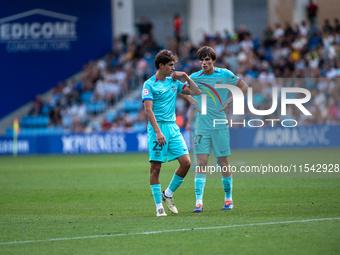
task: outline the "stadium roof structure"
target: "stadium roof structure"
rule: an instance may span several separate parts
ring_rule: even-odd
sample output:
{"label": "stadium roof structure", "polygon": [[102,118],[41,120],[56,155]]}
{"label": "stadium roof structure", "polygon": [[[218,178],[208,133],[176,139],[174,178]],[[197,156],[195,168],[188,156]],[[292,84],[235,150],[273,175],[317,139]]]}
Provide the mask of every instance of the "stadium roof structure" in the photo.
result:
{"label": "stadium roof structure", "polygon": [[0,19],[0,24],[3,23],[14,20],[38,14],[45,16],[61,19],[68,20],[72,22],[76,22],[78,19],[78,17],[73,16],[56,12],[46,10],[42,9],[34,9],[29,11],[28,11],[17,14]]}

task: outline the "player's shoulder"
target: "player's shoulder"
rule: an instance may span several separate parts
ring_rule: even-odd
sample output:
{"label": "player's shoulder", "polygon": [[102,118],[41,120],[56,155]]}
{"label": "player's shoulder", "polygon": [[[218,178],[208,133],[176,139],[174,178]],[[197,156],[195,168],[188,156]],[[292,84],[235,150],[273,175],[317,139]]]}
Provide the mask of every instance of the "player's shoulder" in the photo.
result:
{"label": "player's shoulder", "polygon": [[226,68],[214,67],[214,72],[215,74],[219,74],[224,72],[225,69],[226,71]]}
{"label": "player's shoulder", "polygon": [[190,78],[196,78],[200,76],[204,73],[203,70],[198,70],[200,71],[195,72],[190,75]]}
{"label": "player's shoulder", "polygon": [[147,80],[144,82],[144,86],[147,85],[150,87],[153,87],[156,82],[157,82],[157,78],[154,76],[151,77]]}
{"label": "player's shoulder", "polygon": [[225,68],[215,67],[215,69],[214,73],[221,74],[232,73],[229,69]]}
{"label": "player's shoulder", "polygon": [[234,78],[235,76],[233,72],[226,68],[221,68],[215,67],[215,74],[218,74],[226,78]]}
{"label": "player's shoulder", "polygon": [[168,86],[171,85],[171,86],[180,81],[178,80],[174,80],[171,76],[167,76],[169,77],[166,77],[165,81]]}

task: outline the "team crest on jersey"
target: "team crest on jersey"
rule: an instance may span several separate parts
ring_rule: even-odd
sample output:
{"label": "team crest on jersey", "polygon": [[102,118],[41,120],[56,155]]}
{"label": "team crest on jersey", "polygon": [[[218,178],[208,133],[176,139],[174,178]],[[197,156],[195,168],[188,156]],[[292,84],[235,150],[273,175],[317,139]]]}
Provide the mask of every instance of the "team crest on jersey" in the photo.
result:
{"label": "team crest on jersey", "polygon": [[145,96],[149,94],[149,90],[146,88],[144,88],[143,93],[144,97]]}
{"label": "team crest on jersey", "polygon": [[176,89],[175,85],[172,85],[172,91],[175,92],[176,90]]}

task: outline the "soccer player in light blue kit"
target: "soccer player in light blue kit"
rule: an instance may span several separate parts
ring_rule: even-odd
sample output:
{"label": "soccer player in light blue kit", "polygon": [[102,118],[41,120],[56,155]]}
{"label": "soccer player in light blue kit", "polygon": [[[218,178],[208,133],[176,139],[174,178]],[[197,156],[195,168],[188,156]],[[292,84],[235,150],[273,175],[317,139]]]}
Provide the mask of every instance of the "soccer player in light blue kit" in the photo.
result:
{"label": "soccer player in light blue kit", "polygon": [[[150,167],[150,186],[156,205],[156,216],[167,216],[162,205],[162,200],[165,201],[168,209],[177,215],[178,211],[173,202],[172,195],[182,183],[190,167],[190,158],[188,154],[188,150],[179,128],[176,124],[175,106],[177,93],[200,95],[201,93],[194,81],[184,72],[174,72],[174,63],[178,61],[177,57],[167,50],[163,50],[158,53],[155,58],[155,66],[157,70],[156,74],[146,81],[143,86],[142,95],[146,115],[149,121],[147,129]],[[161,164],[166,162],[166,158],[170,161],[177,159],[180,165],[176,170],[172,179],[167,189],[162,192],[159,177],[161,168]],[[176,79],[181,76],[186,79],[187,83],[185,84]]]}
{"label": "soccer player in light blue kit", "polygon": [[202,92],[200,96],[194,96],[199,106],[201,106],[202,97],[206,97],[206,115],[202,110],[198,114],[195,133],[195,152],[197,159],[197,165],[195,179],[196,207],[193,213],[203,212],[203,198],[204,188],[206,181],[206,168],[211,148],[213,147],[215,157],[217,157],[217,162],[221,169],[222,175],[222,184],[225,194],[224,205],[222,210],[228,210],[233,208],[232,193],[232,176],[229,168],[228,157],[230,155],[229,136],[229,129],[228,125],[215,124],[213,120],[220,119],[227,120],[226,112],[228,107],[233,101],[233,97],[227,98],[229,90],[225,88],[216,88],[216,84],[226,84],[238,86],[245,95],[248,89],[248,85],[230,71],[224,68],[218,68],[213,66],[216,61],[216,54],[213,48],[205,46],[197,51],[197,56],[203,69],[189,76],[193,79]]}

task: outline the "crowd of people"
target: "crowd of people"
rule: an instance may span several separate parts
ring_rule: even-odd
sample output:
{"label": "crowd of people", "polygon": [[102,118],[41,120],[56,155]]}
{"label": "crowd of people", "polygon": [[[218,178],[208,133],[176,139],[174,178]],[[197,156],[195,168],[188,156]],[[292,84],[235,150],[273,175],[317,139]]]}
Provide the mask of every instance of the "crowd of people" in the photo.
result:
{"label": "crowd of people", "polygon": [[[105,113],[105,110],[114,105],[130,92],[140,87],[151,71],[150,64],[146,56],[149,55],[152,59],[152,55],[159,50],[158,46],[146,35],[142,36],[140,41],[134,40],[125,45],[122,38],[114,40],[114,51],[107,54],[104,58],[92,61],[84,65],[80,74],[67,81],[59,82],[56,87],[53,87],[51,92],[47,99],[43,100],[41,96],[37,95],[29,112],[30,116],[39,116],[44,115],[50,117],[49,126],[56,126],[63,127],[65,132],[77,133],[107,130],[107,120],[104,121],[102,126],[95,126],[89,125],[93,117],[101,113]],[[109,125],[113,127],[122,125],[127,128],[131,126],[131,121],[126,121],[127,117],[121,119],[122,115],[118,115],[114,122]]]}
{"label": "crowd of people", "polygon": [[[112,119],[104,118],[102,124],[96,127],[89,125],[91,118],[96,114],[101,113],[134,90],[141,89],[143,82],[155,72],[153,58],[162,47],[178,53],[179,61],[176,65],[176,70],[182,70],[189,74],[200,70],[200,64],[196,55],[197,49],[204,45],[213,47],[217,55],[216,66],[227,68],[245,81],[253,91],[253,103],[255,108],[261,110],[269,109],[272,104],[272,87],[279,87],[298,87],[305,88],[310,91],[312,96],[310,101],[304,105],[312,115],[304,115],[296,106],[287,106],[287,116],[281,116],[280,107],[280,96],[278,96],[278,109],[270,116],[256,116],[256,118],[273,118],[277,119],[289,117],[298,121],[299,125],[326,124],[340,124],[340,25],[338,19],[331,20],[325,20],[322,28],[318,27],[315,20],[311,19],[294,26],[286,22],[284,26],[277,24],[273,27],[269,25],[265,28],[261,36],[256,37],[243,25],[236,29],[235,34],[227,31],[222,34],[204,34],[203,39],[199,45],[195,45],[189,40],[175,38],[169,38],[168,45],[160,47],[153,38],[151,26],[141,31],[138,37],[134,38],[123,37],[115,39],[112,52],[108,53],[104,58],[85,64],[80,75],[67,82],[61,82],[55,87],[49,99],[43,102],[39,95],[34,102],[30,114],[34,115],[46,114],[50,116],[50,125],[63,126],[66,132],[121,131],[132,131],[131,127],[136,123],[146,124],[145,114],[142,107],[133,119],[127,112],[123,112]],[[188,118],[189,104],[178,98],[176,112],[178,125],[183,129]],[[96,102],[103,102],[105,107],[97,111],[88,106]],[[248,110],[243,119],[255,119],[254,115]],[[295,97],[305,97],[296,93]],[[232,111],[232,106],[229,112],[231,117]]]}
{"label": "crowd of people", "polygon": [[[272,104],[272,88],[277,86],[279,93],[281,87],[297,87],[304,88],[311,92],[311,100],[304,105],[312,115],[310,116],[303,114],[296,106],[288,105],[287,116],[282,116],[280,106],[280,93],[278,97],[278,109],[270,116],[255,116],[248,110],[245,116],[238,116],[243,119],[276,119],[289,118],[294,119],[301,125],[324,124],[340,124],[340,27],[338,18],[331,23],[328,19],[324,21],[324,25],[320,29],[312,20],[308,23],[304,21],[293,28],[288,22],[283,28],[279,23],[273,28],[268,24],[261,37],[254,38],[245,26],[240,26],[235,33],[230,33],[211,35],[206,34],[198,47],[189,42],[184,43],[179,54],[180,60],[178,69],[191,73],[200,69],[199,62],[196,57],[196,49],[204,45],[212,46],[215,50],[217,55],[217,66],[224,67],[230,70],[245,81],[253,90],[253,102],[255,109],[264,110],[270,109]],[[178,114],[183,116],[183,110],[179,107]],[[290,96],[303,97],[306,95],[297,94]],[[175,46],[169,45],[169,49],[174,50]],[[229,117],[232,113],[232,109],[229,109]]]}

